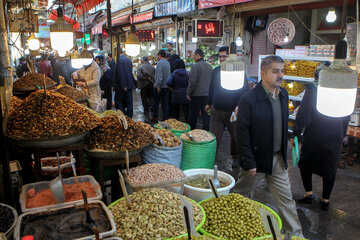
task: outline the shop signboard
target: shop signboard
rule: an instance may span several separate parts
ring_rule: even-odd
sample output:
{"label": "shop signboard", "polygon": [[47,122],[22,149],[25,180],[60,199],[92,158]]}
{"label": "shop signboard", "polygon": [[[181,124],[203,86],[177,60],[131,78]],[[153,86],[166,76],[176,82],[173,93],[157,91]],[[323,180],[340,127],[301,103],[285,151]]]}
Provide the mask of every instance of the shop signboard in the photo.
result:
{"label": "shop signboard", "polygon": [[162,0],[157,2],[154,7],[155,17],[169,16],[174,15],[190,12],[195,11],[196,9],[195,0],[174,0],[170,1],[166,0]]}
{"label": "shop signboard", "polygon": [[155,40],[155,31],[153,30],[138,30],[137,29],[136,34],[140,42],[150,42]]}
{"label": "shop signboard", "polygon": [[194,37],[203,38],[219,38],[223,37],[224,28],[223,25],[223,21],[219,20],[196,19],[195,19],[193,21],[193,35]]}
{"label": "shop signboard", "polygon": [[254,0],[219,0],[199,0],[198,7],[200,9],[216,7],[233,4],[249,2],[254,1]]}
{"label": "shop signboard", "polygon": [[34,34],[36,38],[45,39],[49,39],[50,37],[50,26],[46,23],[44,23],[39,25],[39,32]]}

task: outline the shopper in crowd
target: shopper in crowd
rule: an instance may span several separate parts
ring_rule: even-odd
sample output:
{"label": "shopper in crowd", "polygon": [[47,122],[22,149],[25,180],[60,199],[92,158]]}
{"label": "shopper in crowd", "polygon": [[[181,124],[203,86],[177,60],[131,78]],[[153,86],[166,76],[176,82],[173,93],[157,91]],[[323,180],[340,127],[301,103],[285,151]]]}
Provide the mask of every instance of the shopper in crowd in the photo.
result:
{"label": "shopper in crowd", "polygon": [[[74,72],[72,75],[76,86],[80,87],[85,90],[83,91],[88,93],[88,95],[95,95],[100,97],[101,95],[100,85],[101,72],[99,67],[95,61],[93,60],[91,64],[84,66],[80,69]],[[83,81],[78,81],[80,80],[85,80]]]}
{"label": "shopper in crowd", "polygon": [[[173,54],[167,53],[167,56],[170,55],[167,59],[169,61],[171,69],[171,73],[173,73],[175,69],[175,61],[178,59],[180,59],[179,55],[175,54]],[[173,97],[172,96],[173,92],[172,89],[170,89],[169,94],[169,115],[170,117],[174,117],[174,110],[175,106],[174,106],[172,101]]]}
{"label": "shopper in crowd", "polygon": [[276,203],[278,211],[283,223],[283,230],[297,236],[302,237],[301,225],[299,221],[295,203],[293,199],[287,169],[288,98],[288,94],[285,89],[280,87],[284,76],[284,64],[283,59],[277,56],[268,56],[261,61],[261,76],[262,80],[253,90],[248,92],[240,101],[238,111],[238,119],[237,134],[240,162],[241,168],[239,178],[233,191],[247,196],[252,195],[252,191],[256,181],[260,178],[265,178],[269,186],[270,191]]}
{"label": "shopper in crowd", "polygon": [[151,103],[152,103],[153,95],[153,89],[155,77],[155,69],[153,65],[149,63],[149,59],[146,55],[142,59],[142,64],[138,67],[137,72],[137,86],[140,90],[141,99],[144,110],[144,115],[149,115]]}
{"label": "shopper in crowd", "polygon": [[41,56],[41,60],[38,64],[39,69],[39,73],[44,74],[48,77],[51,78],[52,78],[52,73],[53,71],[51,63],[48,59],[48,55],[46,54],[42,54]]}
{"label": "shopper in crowd", "polygon": [[175,54],[175,49],[173,48],[173,44],[170,42],[168,42],[167,45],[167,51],[171,54]]}
{"label": "shopper in crowd", "polygon": [[186,96],[189,82],[189,76],[187,71],[185,68],[185,64],[183,60],[179,59],[177,59],[174,64],[175,66],[175,70],[167,81],[167,85],[171,88],[172,88],[172,96],[173,112],[173,116],[175,119],[179,119],[180,106],[182,108],[184,114],[185,122],[188,122],[189,112],[189,101]]}
{"label": "shopper in crowd", "polygon": [[209,88],[212,76],[212,69],[211,65],[204,60],[204,54],[203,49],[197,48],[194,53],[194,59],[196,63],[193,66],[189,74],[189,86],[187,92],[187,97],[190,101],[189,124],[191,127],[191,129],[195,129],[197,125],[197,121],[200,111],[203,122],[203,130],[209,130],[209,116],[205,110],[205,107],[207,103],[207,99],[209,91]]}
{"label": "shopper in crowd", "polygon": [[108,53],[107,58],[107,62],[109,67],[113,70],[115,69],[115,64],[116,66],[114,59],[113,61],[112,54],[110,53]]}
{"label": "shopper in crowd", "polygon": [[171,74],[171,70],[169,62],[166,59],[166,52],[163,50],[159,50],[157,57],[158,61],[155,72],[154,96],[154,105],[153,109],[154,111],[153,116],[151,120],[156,123],[158,119],[158,112],[160,100],[162,101],[162,105],[163,119],[164,120],[168,119],[169,109],[169,89],[166,82],[168,78],[169,78]]}
{"label": "shopper in crowd", "polygon": [[253,78],[248,78],[248,84],[249,90],[250,90],[254,89],[257,83],[255,79]]}
{"label": "shopper in crowd", "polygon": [[29,72],[29,67],[28,69],[26,58],[24,57],[20,57],[18,67],[17,65],[16,72],[16,76],[19,78],[23,76],[25,72]]}
{"label": "shopper in crowd", "polygon": [[[209,93],[205,109],[207,112],[211,112],[210,125],[210,131],[216,136],[217,144],[217,153],[219,153],[219,148],[221,144],[223,134],[225,127],[229,130],[229,133],[231,138],[230,151],[233,161],[233,167],[239,167],[237,140],[236,135],[236,123],[235,119],[231,122],[231,116],[237,112],[237,106],[239,102],[241,97],[249,90],[246,77],[243,79],[238,78],[238,81],[244,81],[244,87],[238,90],[229,90],[225,89],[221,86],[220,73],[220,65],[213,70],[212,77],[209,89]],[[229,47],[221,47],[219,50],[220,63],[225,62],[229,55]]]}
{"label": "shopper in crowd", "polygon": [[317,90],[317,82],[320,69],[320,66],[315,72],[314,76],[315,80],[314,84],[307,84],[305,94],[297,114],[294,129],[294,136],[300,137],[304,130],[299,166],[303,184],[305,191],[304,197],[298,201],[299,203],[310,204],[314,202],[315,197],[312,191],[312,172],[323,178],[323,184],[322,197],[320,201],[320,208],[327,211],[329,207],[329,203],[330,195],[334,185],[339,156],[341,152],[343,140],[346,134],[349,121],[349,117],[335,118],[326,116],[318,112],[316,108]]}
{"label": "shopper in crowd", "polygon": [[132,62],[129,58],[124,55],[123,49],[119,46],[119,57],[116,64],[114,75],[113,85],[115,90],[115,105],[116,109],[120,109],[123,113],[132,118],[133,114],[133,103],[132,90],[134,86],[134,77],[132,71],[133,66]]}
{"label": "shopper in crowd", "polygon": [[94,59],[96,59],[96,63],[99,65],[101,73],[100,83],[100,87],[102,95],[102,97],[106,99],[107,101],[106,109],[111,111],[112,105],[112,88],[113,74],[113,70],[109,67],[107,62],[104,56],[103,55],[99,55]]}
{"label": "shopper in crowd", "polygon": [[63,57],[59,57],[61,58],[55,59],[55,60],[53,68],[53,74],[52,72],[53,80],[59,84],[60,84],[60,80],[59,76],[65,77],[64,78],[66,83],[70,85],[72,85],[71,74],[74,72],[72,68],[69,64],[66,63],[66,59]]}

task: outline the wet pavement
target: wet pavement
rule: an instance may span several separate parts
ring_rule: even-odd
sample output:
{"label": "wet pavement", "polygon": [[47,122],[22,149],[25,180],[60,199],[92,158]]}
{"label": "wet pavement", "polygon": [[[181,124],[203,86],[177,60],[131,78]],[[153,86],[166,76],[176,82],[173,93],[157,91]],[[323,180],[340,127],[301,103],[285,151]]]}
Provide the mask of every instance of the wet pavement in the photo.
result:
{"label": "wet pavement", "polygon": [[[330,200],[330,210],[326,212],[320,209],[319,204],[322,188],[322,179],[313,174],[313,188],[316,200],[312,205],[297,204],[297,209],[300,221],[302,225],[304,235],[307,239],[316,240],[360,240],[360,162],[355,162],[353,166],[348,166],[344,169],[338,169],[335,185]],[[238,175],[238,169],[232,170],[232,160],[230,154],[230,137],[228,131],[225,131],[216,162],[220,170],[231,174],[236,180]],[[304,192],[300,175],[299,169],[292,166],[291,154],[288,154],[289,171],[289,175],[294,199],[300,199]],[[254,200],[258,201],[270,207],[276,211],[276,206],[274,202],[265,180],[261,180],[256,187],[253,196]],[[134,119],[150,123],[149,117],[144,117],[139,92],[134,93]]]}

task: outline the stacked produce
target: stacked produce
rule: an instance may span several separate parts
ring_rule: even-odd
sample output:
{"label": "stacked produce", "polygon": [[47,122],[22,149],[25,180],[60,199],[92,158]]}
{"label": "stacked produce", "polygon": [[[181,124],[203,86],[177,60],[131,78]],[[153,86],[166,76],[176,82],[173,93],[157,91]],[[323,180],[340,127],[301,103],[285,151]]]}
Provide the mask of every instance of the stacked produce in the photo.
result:
{"label": "stacked produce", "polygon": [[184,123],[175,119],[169,119],[165,121],[166,123],[170,124],[171,128],[171,129],[178,130],[187,130],[188,128],[188,126]]}
{"label": "stacked produce", "polygon": [[285,75],[294,76],[305,77],[312,78],[315,71],[320,62],[316,62],[308,60],[298,60],[296,61],[285,61],[284,65],[285,69],[284,73]]}
{"label": "stacked produce", "polygon": [[[109,208],[113,215],[117,230],[116,236],[126,240],[134,239],[139,240],[148,240],[146,239],[158,240],[165,239],[181,235],[186,233],[186,229],[183,223],[183,220],[181,208],[180,195],[156,188],[149,188],[136,192],[135,192],[130,196],[131,202],[130,208],[127,206],[124,198]],[[195,226],[199,225],[203,217],[200,206],[192,202],[192,210],[194,218]]]}
{"label": "stacked produce", "polygon": [[219,199],[213,198],[201,204],[205,211],[207,218],[203,229],[207,232],[213,235],[231,240],[234,239],[254,239],[254,238],[267,235],[261,220],[260,214],[258,209],[259,205],[247,198],[246,198],[239,194],[230,193],[232,194],[221,196]]}
{"label": "stacked produce", "polygon": [[[39,73],[30,73],[24,76],[23,76],[16,81],[14,82],[13,87],[15,89],[20,89],[33,88],[35,91],[36,86],[43,88],[44,82],[44,75]],[[56,84],[56,82],[51,79],[45,76],[46,86],[52,86]]]}
{"label": "stacked produce", "polygon": [[190,137],[191,136],[194,140],[196,142],[203,142],[210,141],[214,139],[214,136],[210,134],[210,133],[204,130],[199,129],[195,129],[187,133],[183,133],[180,137],[182,139],[189,140],[187,141],[192,141]]}
{"label": "stacked produce", "polygon": [[75,101],[82,100],[88,98],[88,96],[84,93],[81,91],[80,91],[73,87],[66,85],[68,86],[64,86],[58,89],[57,92],[70,98]]}
{"label": "stacked produce", "polygon": [[285,60],[284,63],[284,69],[285,67],[284,74],[286,75],[293,76],[297,76],[298,72],[298,69],[296,67],[296,62],[294,61],[289,61]]}
{"label": "stacked produce", "polygon": [[127,179],[134,185],[147,184],[154,183],[165,182],[177,179],[180,179],[185,177],[182,171],[174,166],[170,164],[162,163],[153,163],[151,164],[147,164],[137,167],[129,169],[129,175],[127,175]]}
{"label": "stacked produce", "polygon": [[143,147],[153,142],[153,138],[151,133],[143,128],[140,124],[136,123],[130,118],[126,117],[127,123],[127,128],[125,131],[123,123],[119,121],[118,115],[109,115],[101,118],[101,125],[92,132],[87,140],[87,146],[89,150],[121,151],[129,150]]}
{"label": "stacked produce", "polygon": [[7,232],[11,227],[15,220],[14,218],[14,214],[11,208],[8,207],[4,205],[0,205],[0,234],[1,232],[3,233]]}
{"label": "stacked produce", "polygon": [[[181,144],[181,140],[173,134],[170,130],[160,129],[154,129],[153,132],[153,134],[160,136],[163,142],[165,147],[175,147],[180,145]],[[160,146],[162,146],[164,145],[160,142],[162,141],[157,139],[153,142],[156,144]]]}
{"label": "stacked produce", "polygon": [[288,91],[289,95],[293,96],[297,96],[304,91],[305,87],[305,84],[301,82],[293,81],[294,82],[289,82],[283,81],[281,85],[284,88]]}
{"label": "stacked produce", "polygon": [[34,92],[28,97],[23,102],[9,118],[7,133],[10,136],[14,136],[27,139],[33,139],[46,138],[58,136],[63,136],[81,133],[85,132],[94,128],[99,124],[98,118],[84,107],[81,106],[72,100],[56,92],[48,91],[44,95],[44,90],[39,90],[41,91]]}

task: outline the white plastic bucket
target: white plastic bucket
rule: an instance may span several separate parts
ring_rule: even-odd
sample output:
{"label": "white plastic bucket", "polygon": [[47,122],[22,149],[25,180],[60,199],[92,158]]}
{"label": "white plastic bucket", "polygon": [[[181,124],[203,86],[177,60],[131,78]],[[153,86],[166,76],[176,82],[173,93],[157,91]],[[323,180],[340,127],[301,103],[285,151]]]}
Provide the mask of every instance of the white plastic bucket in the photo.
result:
{"label": "white plastic bucket", "polygon": [[[184,195],[198,202],[202,201],[202,200],[210,198],[215,196],[214,195],[211,189],[206,189],[194,187],[190,186],[185,183],[184,186]],[[231,184],[227,186],[226,187],[217,189],[219,194],[221,195],[225,195],[229,194],[231,189],[234,187],[235,183],[235,179],[230,175],[224,172],[220,171],[218,171],[218,177],[221,178],[225,179],[226,183],[227,182]],[[214,171],[213,169],[206,169],[201,168],[197,169],[193,169],[185,170],[184,173],[187,177],[203,174],[201,175],[213,175]]]}

